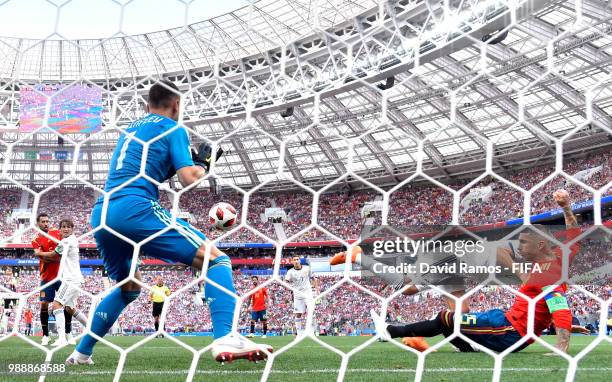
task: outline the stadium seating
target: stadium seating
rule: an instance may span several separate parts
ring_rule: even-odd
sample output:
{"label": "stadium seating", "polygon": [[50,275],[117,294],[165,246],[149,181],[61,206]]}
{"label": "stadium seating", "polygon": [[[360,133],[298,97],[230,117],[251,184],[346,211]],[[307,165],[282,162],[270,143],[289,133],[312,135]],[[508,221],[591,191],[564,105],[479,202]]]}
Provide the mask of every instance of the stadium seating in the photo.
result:
{"label": "stadium seating", "polygon": [[[452,195],[443,189],[432,185],[416,183],[403,186],[390,195],[389,224],[399,226],[446,224],[452,220]],[[265,209],[271,207],[283,208],[288,211],[289,221],[283,225],[287,237],[291,237],[310,224],[312,217],[312,195],[297,191],[269,194],[251,194],[248,209],[247,224],[273,240],[277,238],[272,224],[262,219]],[[319,224],[333,234],[345,239],[358,238],[361,222],[360,211],[364,204],[375,199],[379,195],[369,189],[351,192],[334,192],[322,194],[319,201],[318,212]],[[499,222],[522,216],[523,200],[521,192],[495,179],[488,178],[476,186],[491,185],[493,190],[491,198],[485,202],[474,202],[460,215],[460,223],[468,225],[479,225]],[[62,217],[69,216],[74,219],[77,234],[84,234],[89,226],[90,207],[95,199],[92,189],[78,187],[48,189],[41,197],[38,211],[49,213],[53,225],[57,225]],[[193,218],[192,223],[210,238],[214,239],[222,235],[208,224],[208,211],[216,202],[224,201],[233,205],[241,212],[244,195],[236,193],[211,194],[208,189],[195,189],[187,192],[179,198],[179,208],[190,213]],[[592,194],[561,176],[557,176],[533,192],[531,202],[533,214],[557,208],[551,197],[553,191],[559,188],[567,188],[576,202],[592,199]],[[612,176],[612,153],[606,153],[593,157],[566,161],[564,169],[569,175],[593,167],[598,163],[603,163],[603,169],[585,182],[596,189],[603,187]],[[16,228],[14,224],[8,223],[8,215],[19,203],[20,190],[8,187],[0,198],[0,230],[2,237],[10,236]],[[506,175],[509,181],[528,190],[534,187],[553,171],[551,166],[539,166]],[[224,240],[232,242],[265,242],[266,240],[247,229],[241,229]],[[320,240],[325,237],[319,230],[311,230],[296,241],[309,241]],[[172,205],[167,193],[162,192],[160,196],[162,205],[168,209]],[[21,237],[23,242],[29,243],[36,233],[33,229]],[[81,241],[93,243],[93,237],[87,236]],[[465,183],[450,185],[456,189],[463,187]],[[607,189],[604,195],[612,195],[612,189]],[[28,206],[32,207],[33,197]]]}

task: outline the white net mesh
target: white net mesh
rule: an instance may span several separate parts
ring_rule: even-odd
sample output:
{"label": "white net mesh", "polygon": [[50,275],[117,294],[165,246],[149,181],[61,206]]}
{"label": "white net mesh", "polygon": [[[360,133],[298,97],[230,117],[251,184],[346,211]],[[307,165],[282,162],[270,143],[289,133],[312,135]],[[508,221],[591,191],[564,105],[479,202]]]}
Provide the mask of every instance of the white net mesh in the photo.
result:
{"label": "white net mesh", "polygon": [[[307,303],[306,333],[276,347],[262,368],[236,370],[235,377],[286,378],[299,376],[291,370],[274,368],[278,360],[314,345],[338,357],[337,369],[309,365],[301,374],[319,373],[324,380],[348,380],[364,372],[368,380],[429,379],[436,373],[483,373],[485,379],[502,380],[503,373],[548,372],[549,366],[507,361],[511,352],[530,339],[566,360],[561,378],[572,382],[592,349],[611,345],[606,326],[610,304],[609,266],[611,174],[612,94],[610,35],[612,9],[607,1],[277,1],[256,1],[231,13],[160,32],[124,36],[130,5],[112,2],[117,8],[118,29],[102,39],[64,39],[62,16],[76,0],[63,3],[41,2],[55,11],[55,22],[43,39],[0,37],[0,144],[2,151],[0,241],[7,251],[22,251],[41,230],[35,225],[37,213],[50,212],[53,227],[64,215],[72,217],[84,253],[96,248],[89,223],[90,207],[98,196],[110,197],[103,187],[116,141],[129,125],[146,114],[146,95],[151,85],[164,78],[179,86],[182,106],[177,128],[186,128],[193,144],[206,141],[226,151],[205,178],[185,188],[175,178],[160,185],[141,166],[140,176],[159,185],[162,204],[172,212],[166,228],[139,242],[112,231],[134,249],[130,277],[113,286],[98,270],[87,276],[77,303],[89,319],[77,339],[89,333],[96,305],[115,287],[135,281],[144,291],[117,321],[121,329],[146,325],[140,318],[157,273],[171,278],[172,288],[160,316],[160,329],[124,347],[105,337],[93,336],[118,354],[111,367],[90,372],[117,381],[128,374],[158,378],[177,371],[172,368],[151,372],[129,368],[129,357],[171,327],[177,332],[210,330],[210,314],[199,301],[201,282],[212,283],[206,276],[177,267],[167,274],[141,252],[143,246],[171,229],[187,234],[175,220],[180,216],[190,220],[217,245],[253,243],[270,251],[264,264],[274,271],[261,285],[270,289],[269,322],[291,322],[291,295],[302,293],[284,279],[282,270],[300,247],[336,246],[351,250],[359,242],[364,204],[382,205],[380,217],[375,212],[369,225],[427,226],[449,224],[482,227],[498,223],[529,224],[531,218],[557,209],[551,195],[558,188],[568,189],[578,211],[585,211],[585,234],[605,238],[593,251],[609,257],[575,272],[600,278],[594,283],[570,282],[574,309],[598,322],[597,334],[582,350],[567,355],[533,333],[535,303],[547,293],[530,300],[528,335],[500,354],[481,347],[491,358],[484,367],[427,366],[427,358],[457,337],[475,343],[459,331],[462,314],[456,311],[454,334],[421,353],[394,340],[385,346],[400,348],[415,366],[378,365],[368,369],[356,360],[382,337],[380,333],[346,347],[325,340],[314,327],[372,333],[368,307],[397,318],[424,319],[445,308],[444,296],[459,306],[466,300],[474,308],[508,307],[519,292],[517,286],[476,285],[460,298],[437,287],[419,297],[402,297],[408,286],[391,291],[355,275],[348,257],[344,267],[332,274],[314,274],[321,286]],[[4,350],[26,346],[44,353],[44,362],[61,363],[58,355],[66,348],[48,348],[24,334],[26,307],[37,309],[36,298],[46,286],[25,269],[19,277],[3,275],[0,297],[19,301],[0,329],[0,344],[22,340],[3,347],[0,364],[18,362]],[[101,94],[94,106],[100,108],[99,128],[86,126],[73,131],[62,122],[79,116],[58,112],[58,106],[88,95],[78,88]],[[167,334],[173,352],[189,354],[184,379],[225,376],[224,371],[201,366],[211,349]],[[241,224],[221,235],[207,224],[208,209],[219,200],[236,206]],[[249,297],[256,291],[245,276],[234,274],[237,290],[234,329],[246,326]],[[288,217],[282,224],[265,220],[265,208],[284,208]],[[27,96],[44,100],[28,119],[23,118]],[[134,277],[139,260],[154,268],[141,282]],[[239,259],[259,256],[240,246],[229,250]],[[19,14],[14,2],[4,2],[7,18]],[[585,367],[586,372],[610,374],[609,366]],[[191,21],[194,5],[176,2]],[[153,143],[134,139],[145,151]],[[558,282],[570,281],[571,268]]]}

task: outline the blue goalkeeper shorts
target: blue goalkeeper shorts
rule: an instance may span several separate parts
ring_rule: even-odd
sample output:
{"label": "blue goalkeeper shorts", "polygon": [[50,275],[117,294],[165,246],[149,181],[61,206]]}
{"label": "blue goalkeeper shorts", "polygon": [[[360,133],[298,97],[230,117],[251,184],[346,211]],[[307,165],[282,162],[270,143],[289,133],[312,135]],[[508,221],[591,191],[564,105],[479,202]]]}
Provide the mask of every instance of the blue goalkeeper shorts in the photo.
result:
{"label": "blue goalkeeper shorts", "polygon": [[[137,243],[142,242],[155,234],[159,234],[140,247],[144,255],[154,257],[167,262],[178,262],[187,265],[191,265],[198,249],[206,239],[205,235],[187,222],[177,218],[176,223],[179,229],[173,228],[160,234],[158,233],[171,225],[172,219],[170,212],[162,207],[157,201],[137,196],[126,195],[110,200],[106,216],[106,226],[123,236]],[[94,233],[95,240],[109,278],[118,281],[125,279],[129,274],[135,248],[128,242],[115,235],[110,231],[104,228]],[[91,224],[94,229],[101,225],[103,203],[100,199],[94,206],[91,216]]]}
{"label": "blue goalkeeper shorts", "polygon": [[[484,312],[462,314],[461,328],[460,332],[475,342],[497,352],[502,352],[520,340],[521,336],[507,319],[503,311],[499,309],[494,309]],[[525,346],[520,346],[516,351],[521,349]]]}

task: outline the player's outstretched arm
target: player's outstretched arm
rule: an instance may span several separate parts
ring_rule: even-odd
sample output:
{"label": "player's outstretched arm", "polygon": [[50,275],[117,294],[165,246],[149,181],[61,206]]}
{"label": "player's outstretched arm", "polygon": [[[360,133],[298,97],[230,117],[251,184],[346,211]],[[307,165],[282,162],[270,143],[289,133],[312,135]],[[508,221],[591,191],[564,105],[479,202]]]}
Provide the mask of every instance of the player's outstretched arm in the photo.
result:
{"label": "player's outstretched arm", "polygon": [[[207,143],[201,143],[198,147],[197,151],[192,148],[191,150],[191,154],[194,164],[203,167],[209,173],[212,159],[212,147]],[[222,148],[218,148],[218,149],[215,155],[215,161],[219,159],[223,154],[224,152]]]}
{"label": "player's outstretched arm", "polygon": [[557,341],[555,347],[560,350],[566,353],[568,352],[571,334],[572,324],[572,316],[566,296],[561,290],[557,289],[556,290],[546,295],[544,298],[551,314],[553,323],[555,326],[557,334]]}
{"label": "player's outstretched arm", "polygon": [[[180,168],[177,172],[179,181],[183,187],[189,186],[203,177],[209,172],[212,158],[212,147],[205,143],[201,143],[198,148],[198,152],[191,148],[191,157],[194,164],[193,166],[187,166]],[[220,148],[215,155],[215,160],[219,159],[223,152]]]}
{"label": "player's outstretched arm", "polygon": [[186,132],[182,129],[177,129],[168,136],[171,162],[171,168],[169,172],[166,176],[166,179],[173,176],[174,168],[176,172],[179,181],[183,187],[189,186],[205,176],[208,171],[210,164],[206,162],[206,158],[204,158],[204,151],[208,151],[203,146],[209,147],[205,144],[201,144],[200,147],[201,154],[189,148],[189,140]]}
{"label": "player's outstretched arm", "polygon": [[196,165],[192,166],[188,166],[180,168],[177,172],[178,177],[179,181],[184,188],[194,183],[205,176],[206,173],[203,167]]}
{"label": "player's outstretched arm", "polygon": [[36,256],[40,258],[41,261],[48,262],[59,262],[60,258],[58,254],[54,251],[45,252],[40,250],[41,249],[34,249],[34,252]]}
{"label": "player's outstretched arm", "polygon": [[[39,257],[40,261],[49,262],[57,261],[54,259],[56,256],[54,251],[44,251],[41,249],[41,245],[38,243],[37,239],[36,239],[32,241],[33,250],[35,256]],[[59,256],[57,260],[58,262],[59,260]]]}
{"label": "player's outstretched arm", "polygon": [[572,333],[578,333],[586,335],[590,335],[590,331],[588,329],[581,325],[572,325],[571,332]]}
{"label": "player's outstretched arm", "polygon": [[563,210],[566,227],[569,228],[577,227],[578,225],[576,217],[572,211],[571,204],[571,200],[568,192],[564,189],[560,189],[553,192],[553,197],[555,201]]}
{"label": "player's outstretched arm", "polygon": [[557,329],[557,342],[555,346],[558,349],[566,353],[568,352],[570,340],[571,333],[570,330],[563,328],[559,329]]}
{"label": "player's outstretched arm", "polygon": [[[566,241],[570,241],[577,237],[581,232],[576,217],[572,211],[571,204],[571,200],[567,191],[562,189],[559,189],[553,193],[553,197],[557,203],[563,210],[567,234]],[[569,259],[570,263],[574,261],[575,255],[579,252],[580,246],[579,242],[575,242],[570,247],[571,252]]]}

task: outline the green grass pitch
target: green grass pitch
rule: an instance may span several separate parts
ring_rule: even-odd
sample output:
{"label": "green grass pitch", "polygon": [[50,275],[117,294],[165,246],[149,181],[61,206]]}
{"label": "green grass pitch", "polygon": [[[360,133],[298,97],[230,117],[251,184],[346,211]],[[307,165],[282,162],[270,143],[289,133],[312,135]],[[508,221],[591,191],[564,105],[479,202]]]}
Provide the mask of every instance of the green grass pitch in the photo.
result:
{"label": "green grass pitch", "polygon": [[[154,339],[128,353],[121,381],[161,381],[165,382],[184,381],[192,361],[192,353],[167,339]],[[342,358],[310,339],[306,339],[277,357],[273,364],[269,380],[300,382],[336,381]],[[350,358],[344,381],[410,381],[414,380],[417,358],[413,354],[391,344],[375,342]],[[460,354],[455,352],[447,345],[426,357],[423,381],[490,381],[493,373],[493,359],[485,353]],[[564,381],[568,364],[563,358],[543,355],[549,351],[539,344],[533,344],[523,351],[507,356],[503,364],[502,381]],[[199,361],[194,381],[260,381],[265,362],[256,364],[243,361],[237,361],[223,366],[213,361],[210,353],[204,353]],[[99,344],[94,351],[95,366],[68,367],[66,374],[47,376],[45,381],[112,381],[120,354],[112,348]],[[8,365],[12,363],[38,363],[44,361],[44,354],[19,338],[10,338],[0,342],[0,381],[38,381],[38,375],[17,375],[8,373]],[[612,343],[604,340],[580,361],[575,380],[589,382],[612,381]],[[346,353],[366,341],[369,337],[320,337],[323,341]],[[576,354],[596,338],[573,335],[570,352]],[[178,337],[182,341],[197,349],[205,347],[212,339],[204,337]],[[127,348],[145,337],[107,337],[113,343],[123,348]],[[294,337],[270,337],[264,341],[278,349],[292,341]],[[53,363],[62,363],[71,351],[71,347],[55,352]],[[545,338],[548,342],[554,342],[554,337]]]}

